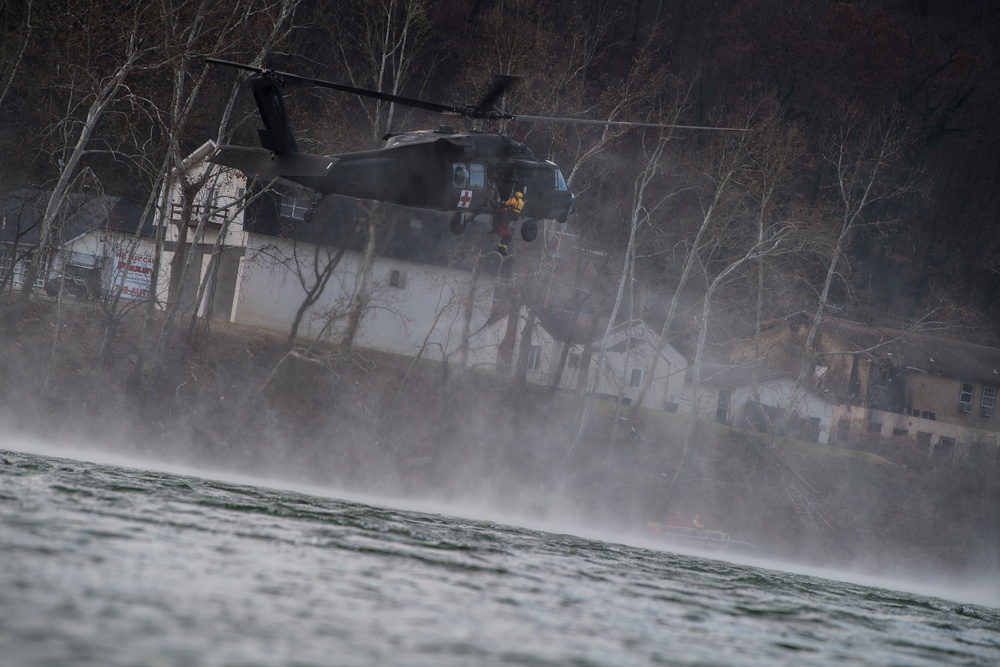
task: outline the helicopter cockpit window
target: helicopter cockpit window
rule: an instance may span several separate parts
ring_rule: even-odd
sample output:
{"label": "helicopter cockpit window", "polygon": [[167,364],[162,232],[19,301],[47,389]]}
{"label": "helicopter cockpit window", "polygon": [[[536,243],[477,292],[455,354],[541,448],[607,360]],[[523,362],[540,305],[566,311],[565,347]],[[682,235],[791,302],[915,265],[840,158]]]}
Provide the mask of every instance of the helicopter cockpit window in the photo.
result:
{"label": "helicopter cockpit window", "polygon": [[555,178],[555,189],[558,191],[567,191],[568,187],[566,182],[560,170],[555,168],[554,172]]}
{"label": "helicopter cockpit window", "polygon": [[468,181],[469,172],[464,164],[453,164],[453,174],[452,183],[455,188],[465,188]]}
{"label": "helicopter cockpit window", "polygon": [[470,166],[470,175],[469,184],[472,189],[481,189],[485,187],[485,170],[484,165],[477,163],[472,163]]}

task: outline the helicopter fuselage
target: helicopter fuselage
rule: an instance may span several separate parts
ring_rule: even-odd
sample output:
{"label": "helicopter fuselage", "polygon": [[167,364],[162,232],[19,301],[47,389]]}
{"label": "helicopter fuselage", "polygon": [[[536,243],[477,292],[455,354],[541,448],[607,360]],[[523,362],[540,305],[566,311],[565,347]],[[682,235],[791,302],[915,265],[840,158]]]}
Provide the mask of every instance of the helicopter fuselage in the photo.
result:
{"label": "helicopter fuselage", "polygon": [[[210,157],[211,162],[264,178],[284,178],[325,195],[331,194],[379,201],[419,208],[472,215],[495,210],[497,202],[520,190],[524,199],[523,217],[530,219],[554,219],[564,223],[573,206],[573,198],[558,167],[551,161],[537,159],[528,147],[503,135],[474,132],[457,132],[450,126],[386,136],[382,148],[325,157],[301,152],[288,120],[282,93],[283,75],[262,69],[248,81],[265,127],[258,131],[262,147],[222,146]],[[396,98],[373,91],[366,91],[327,82],[313,82],[370,96]],[[215,62],[258,71],[253,67],[220,61]],[[411,100],[407,102],[423,106],[427,103]]]}
{"label": "helicopter fuselage", "polygon": [[318,156],[295,152],[279,154],[263,149],[225,146],[218,149],[210,161],[264,177],[281,177],[325,195],[331,194],[387,202],[404,206],[450,212],[474,214],[492,211],[498,199],[505,199],[516,190],[523,192],[525,204],[522,214],[525,218],[565,220],[571,210],[573,198],[557,165],[536,158],[528,147],[503,135],[457,132],[446,126],[437,130],[417,131],[388,136],[383,147],[375,150],[327,156]]}

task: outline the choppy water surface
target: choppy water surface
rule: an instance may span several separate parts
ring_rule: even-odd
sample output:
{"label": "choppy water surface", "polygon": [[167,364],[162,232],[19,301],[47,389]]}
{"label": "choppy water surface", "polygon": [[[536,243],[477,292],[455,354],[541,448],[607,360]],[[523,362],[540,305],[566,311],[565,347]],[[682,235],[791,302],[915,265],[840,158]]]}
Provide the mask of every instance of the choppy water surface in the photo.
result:
{"label": "choppy water surface", "polygon": [[1000,665],[1000,613],[997,609],[859,585],[486,522],[374,506],[290,491],[69,459],[0,450],[0,663],[7,665],[832,665]]}

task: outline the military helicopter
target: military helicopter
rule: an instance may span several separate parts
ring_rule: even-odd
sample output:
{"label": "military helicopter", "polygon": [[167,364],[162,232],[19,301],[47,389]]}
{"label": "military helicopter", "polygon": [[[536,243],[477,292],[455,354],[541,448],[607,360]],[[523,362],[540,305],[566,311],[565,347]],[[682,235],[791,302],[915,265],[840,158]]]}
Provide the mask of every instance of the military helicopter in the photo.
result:
{"label": "military helicopter", "polygon": [[451,213],[450,230],[460,235],[477,214],[495,214],[498,196],[505,199],[516,191],[523,193],[521,238],[529,242],[537,238],[537,220],[552,219],[564,224],[576,201],[556,163],[537,158],[527,146],[500,134],[458,131],[449,124],[434,129],[387,134],[380,149],[326,156],[303,153],[299,148],[287,116],[282,90],[287,83],[322,87],[475,121],[515,120],[637,127],[707,129],[737,129],[516,115],[498,110],[494,106],[517,77],[498,77],[489,92],[475,105],[445,105],[224,60],[205,58],[206,63],[236,68],[254,73],[248,80],[265,128],[258,130],[261,148],[223,145],[209,158],[210,162],[266,178],[280,177],[315,191],[318,197],[335,194]]}

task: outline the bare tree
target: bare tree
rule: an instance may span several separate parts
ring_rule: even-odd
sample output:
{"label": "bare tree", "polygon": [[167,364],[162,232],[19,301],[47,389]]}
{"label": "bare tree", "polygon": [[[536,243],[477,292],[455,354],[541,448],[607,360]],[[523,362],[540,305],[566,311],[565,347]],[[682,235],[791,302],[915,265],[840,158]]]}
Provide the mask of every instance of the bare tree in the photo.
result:
{"label": "bare tree", "polygon": [[[172,262],[171,283],[165,317],[153,348],[153,365],[155,369],[162,344],[171,338],[173,322],[193,261],[190,246],[189,230],[195,201],[199,198],[205,201],[194,234],[194,241],[200,240],[205,221],[221,213],[211,192],[202,193],[203,188],[212,187],[219,177],[219,169],[204,169],[192,180],[180,142],[187,128],[191,112],[201,93],[207,71],[199,62],[195,75],[187,69],[197,54],[207,52],[215,54],[238,47],[245,36],[246,24],[257,25],[266,37],[258,44],[253,63],[260,65],[278,44],[283,43],[294,29],[293,19],[300,0],[273,0],[265,3],[237,0],[222,4],[202,1],[185,6],[185,12],[163,11],[163,50],[172,54],[172,86],[170,99],[163,113],[168,128],[167,147],[161,165],[153,171],[155,186],[151,192],[146,211],[157,209],[160,224],[157,230],[152,281],[154,291],[147,303],[141,337],[145,336],[157,305],[155,289],[159,279],[171,205],[170,195],[177,186],[181,192],[181,214],[177,221],[177,242]],[[239,86],[234,85],[220,115],[218,135],[221,140],[230,130],[230,122]],[[232,216],[221,210],[224,225],[217,235],[210,259],[210,268],[216,266]],[[199,299],[203,297],[215,275],[215,270],[208,270],[197,288]],[[136,372],[142,372],[144,349],[141,345]],[[240,212],[247,202],[242,202],[233,213]],[[225,209],[233,209],[233,202],[225,202]]]}
{"label": "bare tree", "polygon": [[7,97],[21,68],[25,53],[31,40],[34,27],[32,12],[34,5],[34,0],[29,0],[24,4],[15,1],[7,0],[0,7],[0,15],[3,19],[0,23],[0,74],[5,80],[0,86],[0,108],[2,108]]}
{"label": "bare tree", "polygon": [[[354,2],[327,27],[341,52],[341,62],[350,81],[356,86],[398,95],[411,78],[416,58],[429,48],[431,34],[426,0],[379,0],[375,2]],[[342,344],[349,351],[352,347],[368,302],[379,227],[384,225],[387,207],[373,201],[366,209],[367,233]],[[395,112],[395,104],[365,98],[360,101],[368,122],[373,142],[391,128]]]}
{"label": "bare tree", "polygon": [[698,262],[699,255],[705,243],[710,242],[712,229],[717,211],[724,203],[728,190],[744,165],[745,154],[743,150],[746,135],[739,134],[721,138],[722,146],[714,168],[707,175],[703,186],[705,195],[694,235],[685,245],[683,264],[672,293],[652,360],[652,366],[645,375],[631,406],[629,421],[634,424],[638,410],[643,403],[653,380],[659,360],[670,341],[670,333],[681,302],[682,295]]}
{"label": "bare tree", "polygon": [[[415,65],[428,56],[432,41],[431,25],[428,18],[429,3],[425,0],[354,0],[342,7],[336,15],[330,15],[327,29],[339,53],[339,61],[352,85],[399,96],[416,75]],[[361,97],[358,101],[366,119],[372,142],[376,142],[387,132],[392,129],[397,111],[395,103]]]}
{"label": "bare tree", "polygon": [[318,302],[331,278],[340,265],[345,252],[343,247],[335,248],[324,243],[312,243],[312,255],[311,260],[305,263],[309,268],[302,268],[303,262],[296,260],[294,265],[300,269],[295,272],[305,293],[305,297],[297,309],[287,339],[286,348],[293,349],[298,333],[304,318],[311,308]]}
{"label": "bare tree", "polygon": [[[11,331],[16,330],[40,272],[45,269],[53,233],[53,226],[65,201],[73,178],[105,113],[123,92],[126,79],[151,51],[145,43],[146,27],[151,5],[134,5],[112,15],[98,7],[85,7],[83,13],[75,18],[84,22],[103,22],[101,29],[104,34],[111,34],[108,28],[113,26],[122,37],[115,57],[94,61],[100,63],[87,68],[81,65],[78,79],[86,83],[71,92],[67,104],[68,112],[55,129],[61,128],[66,141],[59,149],[59,175],[41,220],[34,258],[25,274],[25,281],[6,323]],[[101,43],[100,48],[107,49],[108,45]]]}
{"label": "bare tree", "polygon": [[773,426],[773,433],[781,433],[792,415],[805,390],[816,359],[816,338],[831,302],[831,293],[835,282],[841,274],[841,264],[845,261],[850,242],[864,228],[876,230],[893,223],[892,216],[882,204],[897,200],[913,190],[919,173],[907,160],[911,137],[901,110],[893,108],[874,116],[863,114],[859,108],[847,107],[842,113],[824,153],[824,158],[830,168],[831,181],[829,185],[830,239],[825,254],[826,268],[806,334],[801,364],[796,379],[795,389],[787,407]]}

